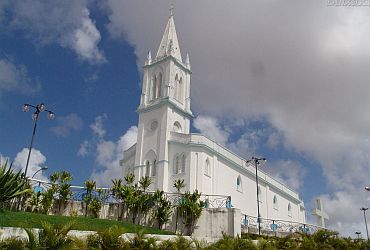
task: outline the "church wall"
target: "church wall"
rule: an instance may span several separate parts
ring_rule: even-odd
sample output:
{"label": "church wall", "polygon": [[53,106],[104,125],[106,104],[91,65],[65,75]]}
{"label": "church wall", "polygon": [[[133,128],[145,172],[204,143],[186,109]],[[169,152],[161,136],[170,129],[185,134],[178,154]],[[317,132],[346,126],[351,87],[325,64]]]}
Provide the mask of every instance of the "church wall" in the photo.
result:
{"label": "church wall", "polygon": [[[191,151],[192,159],[196,158],[196,154],[198,154],[198,165],[193,159],[192,163],[192,167],[198,166],[196,177],[198,175],[197,187],[203,194],[226,195],[232,197],[232,206],[241,210],[241,212],[252,216],[257,216],[256,191],[256,185],[254,176],[248,175],[237,169],[229,163],[206,150],[192,146]],[[262,217],[266,218],[287,220],[300,221],[304,221],[303,214],[300,210],[300,206],[297,202],[286,197],[281,196],[279,192],[270,187],[266,182],[259,182],[260,190],[259,199],[260,203],[260,213]],[[204,171],[207,158],[210,159],[211,170],[209,175],[205,175]],[[277,197],[278,208],[274,208],[273,200],[275,194]],[[241,179],[241,185],[238,189],[237,180],[239,174]],[[291,203],[291,217],[288,212],[288,204]]]}

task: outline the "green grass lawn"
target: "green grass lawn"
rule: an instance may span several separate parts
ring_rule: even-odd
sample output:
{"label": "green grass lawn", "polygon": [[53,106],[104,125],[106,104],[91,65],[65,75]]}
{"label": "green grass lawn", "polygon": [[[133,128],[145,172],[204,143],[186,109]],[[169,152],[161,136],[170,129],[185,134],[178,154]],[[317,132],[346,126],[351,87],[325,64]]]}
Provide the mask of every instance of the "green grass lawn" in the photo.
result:
{"label": "green grass lawn", "polygon": [[44,220],[52,224],[63,224],[73,220],[74,224],[73,229],[78,230],[85,230],[98,231],[103,230],[116,225],[124,229],[124,231],[129,233],[136,232],[141,229],[144,229],[144,233],[149,234],[174,234],[171,232],[165,231],[157,229],[158,228],[145,227],[130,223],[126,222],[103,219],[99,219],[87,217],[74,217],[55,215],[49,215],[26,212],[16,211],[0,211],[0,226],[7,227],[39,228],[41,228],[41,224]]}

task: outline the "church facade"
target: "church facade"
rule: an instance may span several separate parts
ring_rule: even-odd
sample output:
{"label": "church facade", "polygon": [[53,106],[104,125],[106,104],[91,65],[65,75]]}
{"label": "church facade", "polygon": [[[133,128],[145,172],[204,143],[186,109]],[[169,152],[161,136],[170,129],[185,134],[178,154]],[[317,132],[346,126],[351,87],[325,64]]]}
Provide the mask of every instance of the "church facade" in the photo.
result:
{"label": "church facade", "polygon": [[[125,151],[121,165],[123,169],[123,175],[134,173],[137,181],[143,176],[149,176],[152,181],[151,190],[159,189],[168,192],[177,192],[173,186],[174,181],[178,179],[184,179],[186,185],[184,189],[191,191],[198,189],[202,194],[213,195],[225,195],[231,197],[231,206],[240,209],[242,213],[252,216],[257,216],[257,194],[255,170],[254,166],[246,163],[246,160],[201,134],[190,133],[190,123],[193,117],[190,107],[190,86],[191,68],[188,54],[183,61],[174,23],[173,15],[170,15],[155,58],[149,52],[143,68],[143,78],[140,104],[137,110],[139,115],[137,143]],[[260,170],[258,171],[260,216],[264,218],[286,220],[305,223],[305,214],[304,203],[299,197],[298,193]]]}

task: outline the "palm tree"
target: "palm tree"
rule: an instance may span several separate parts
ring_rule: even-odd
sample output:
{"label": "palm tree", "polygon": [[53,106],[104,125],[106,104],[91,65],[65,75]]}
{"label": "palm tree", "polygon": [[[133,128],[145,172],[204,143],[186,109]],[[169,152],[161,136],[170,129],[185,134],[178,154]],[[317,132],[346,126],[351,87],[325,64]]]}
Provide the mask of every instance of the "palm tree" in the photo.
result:
{"label": "palm tree", "polygon": [[112,192],[116,199],[120,201],[120,202],[122,209],[121,214],[118,210],[118,216],[117,220],[121,220],[122,218],[123,213],[124,195],[123,191],[125,186],[122,185],[122,179],[115,179],[113,180],[112,181],[113,185],[112,190]]}
{"label": "palm tree", "polygon": [[152,182],[153,181],[149,178],[151,177],[145,176],[143,176],[140,180],[139,182],[140,186],[143,190],[144,194],[145,193],[147,189],[148,189]]}
{"label": "palm tree", "polygon": [[161,229],[164,224],[168,222],[172,213],[171,208],[171,202],[165,197],[164,192],[165,191],[157,190],[154,194],[154,199],[156,208],[155,209],[153,215],[158,224],[158,228]]}
{"label": "palm tree", "polygon": [[60,181],[58,190],[59,192],[59,211],[60,213],[61,205],[62,203],[64,207],[65,206],[72,193],[70,189],[70,183],[72,180],[72,176],[69,172],[65,171],[62,171],[59,175],[59,181]]}
{"label": "palm tree", "polygon": [[[174,181],[173,187],[175,187],[177,191],[177,197],[178,203],[181,203],[180,202],[180,197],[181,189],[185,187],[184,179],[176,179],[178,180]],[[175,232],[177,231],[178,223],[178,206],[180,205],[178,204],[177,203],[176,208],[176,219],[175,228]]]}
{"label": "palm tree", "polygon": [[190,191],[185,192],[182,198],[183,198],[178,208],[180,214],[184,221],[185,226],[189,235],[191,235],[194,229],[195,223],[200,216],[204,206],[204,202],[200,201],[201,193],[196,190],[192,193],[188,192]]}
{"label": "palm tree", "polygon": [[87,216],[87,212],[88,208],[89,205],[92,200],[92,191],[96,189],[96,182],[92,180],[86,180],[85,182],[86,192],[84,197],[83,198],[84,202],[85,200],[85,217]]}
{"label": "palm tree", "polygon": [[132,186],[135,180],[135,175],[132,173],[127,174],[124,178],[125,182],[126,180],[127,185],[128,185]]}

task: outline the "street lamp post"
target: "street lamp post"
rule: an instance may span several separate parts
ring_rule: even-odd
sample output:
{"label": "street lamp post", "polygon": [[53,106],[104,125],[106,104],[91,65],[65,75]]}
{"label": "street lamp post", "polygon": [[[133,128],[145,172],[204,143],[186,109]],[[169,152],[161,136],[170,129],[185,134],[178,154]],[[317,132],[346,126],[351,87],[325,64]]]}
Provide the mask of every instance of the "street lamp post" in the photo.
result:
{"label": "street lamp post", "polygon": [[258,166],[260,163],[260,161],[266,161],[266,159],[264,158],[260,158],[252,157],[251,160],[248,160],[245,162],[249,163],[254,162],[255,170],[256,185],[257,191],[256,190],[257,202],[257,213],[258,231],[259,236],[261,233],[261,226],[260,228],[261,220],[260,212],[259,199],[259,193],[258,186],[259,188],[258,181]]}
{"label": "street lamp post", "polygon": [[364,207],[363,207],[359,210],[362,210],[364,214],[364,219],[366,228],[367,236],[368,241],[369,239],[368,226],[367,226],[366,211],[369,209]]}
{"label": "street lamp post", "polygon": [[55,115],[54,112],[51,111],[46,109],[44,103],[41,103],[35,106],[30,104],[24,104],[23,107],[23,111],[26,112],[27,112],[31,109],[29,108],[34,108],[35,110],[33,114],[32,113],[32,118],[34,121],[34,126],[31,139],[31,143],[30,143],[28,155],[25,169],[23,178],[24,178],[25,181],[26,179],[28,168],[30,157],[33,145],[35,133],[36,131],[38,118],[40,113],[44,111],[48,112],[48,119],[50,120],[54,119]]}
{"label": "street lamp post", "polygon": [[360,239],[360,236],[361,232],[357,231],[354,233],[356,234],[358,239]]}
{"label": "street lamp post", "polygon": [[44,167],[43,167],[36,171],[31,178],[32,180],[38,172],[43,171],[48,169],[48,167],[46,166]]}

